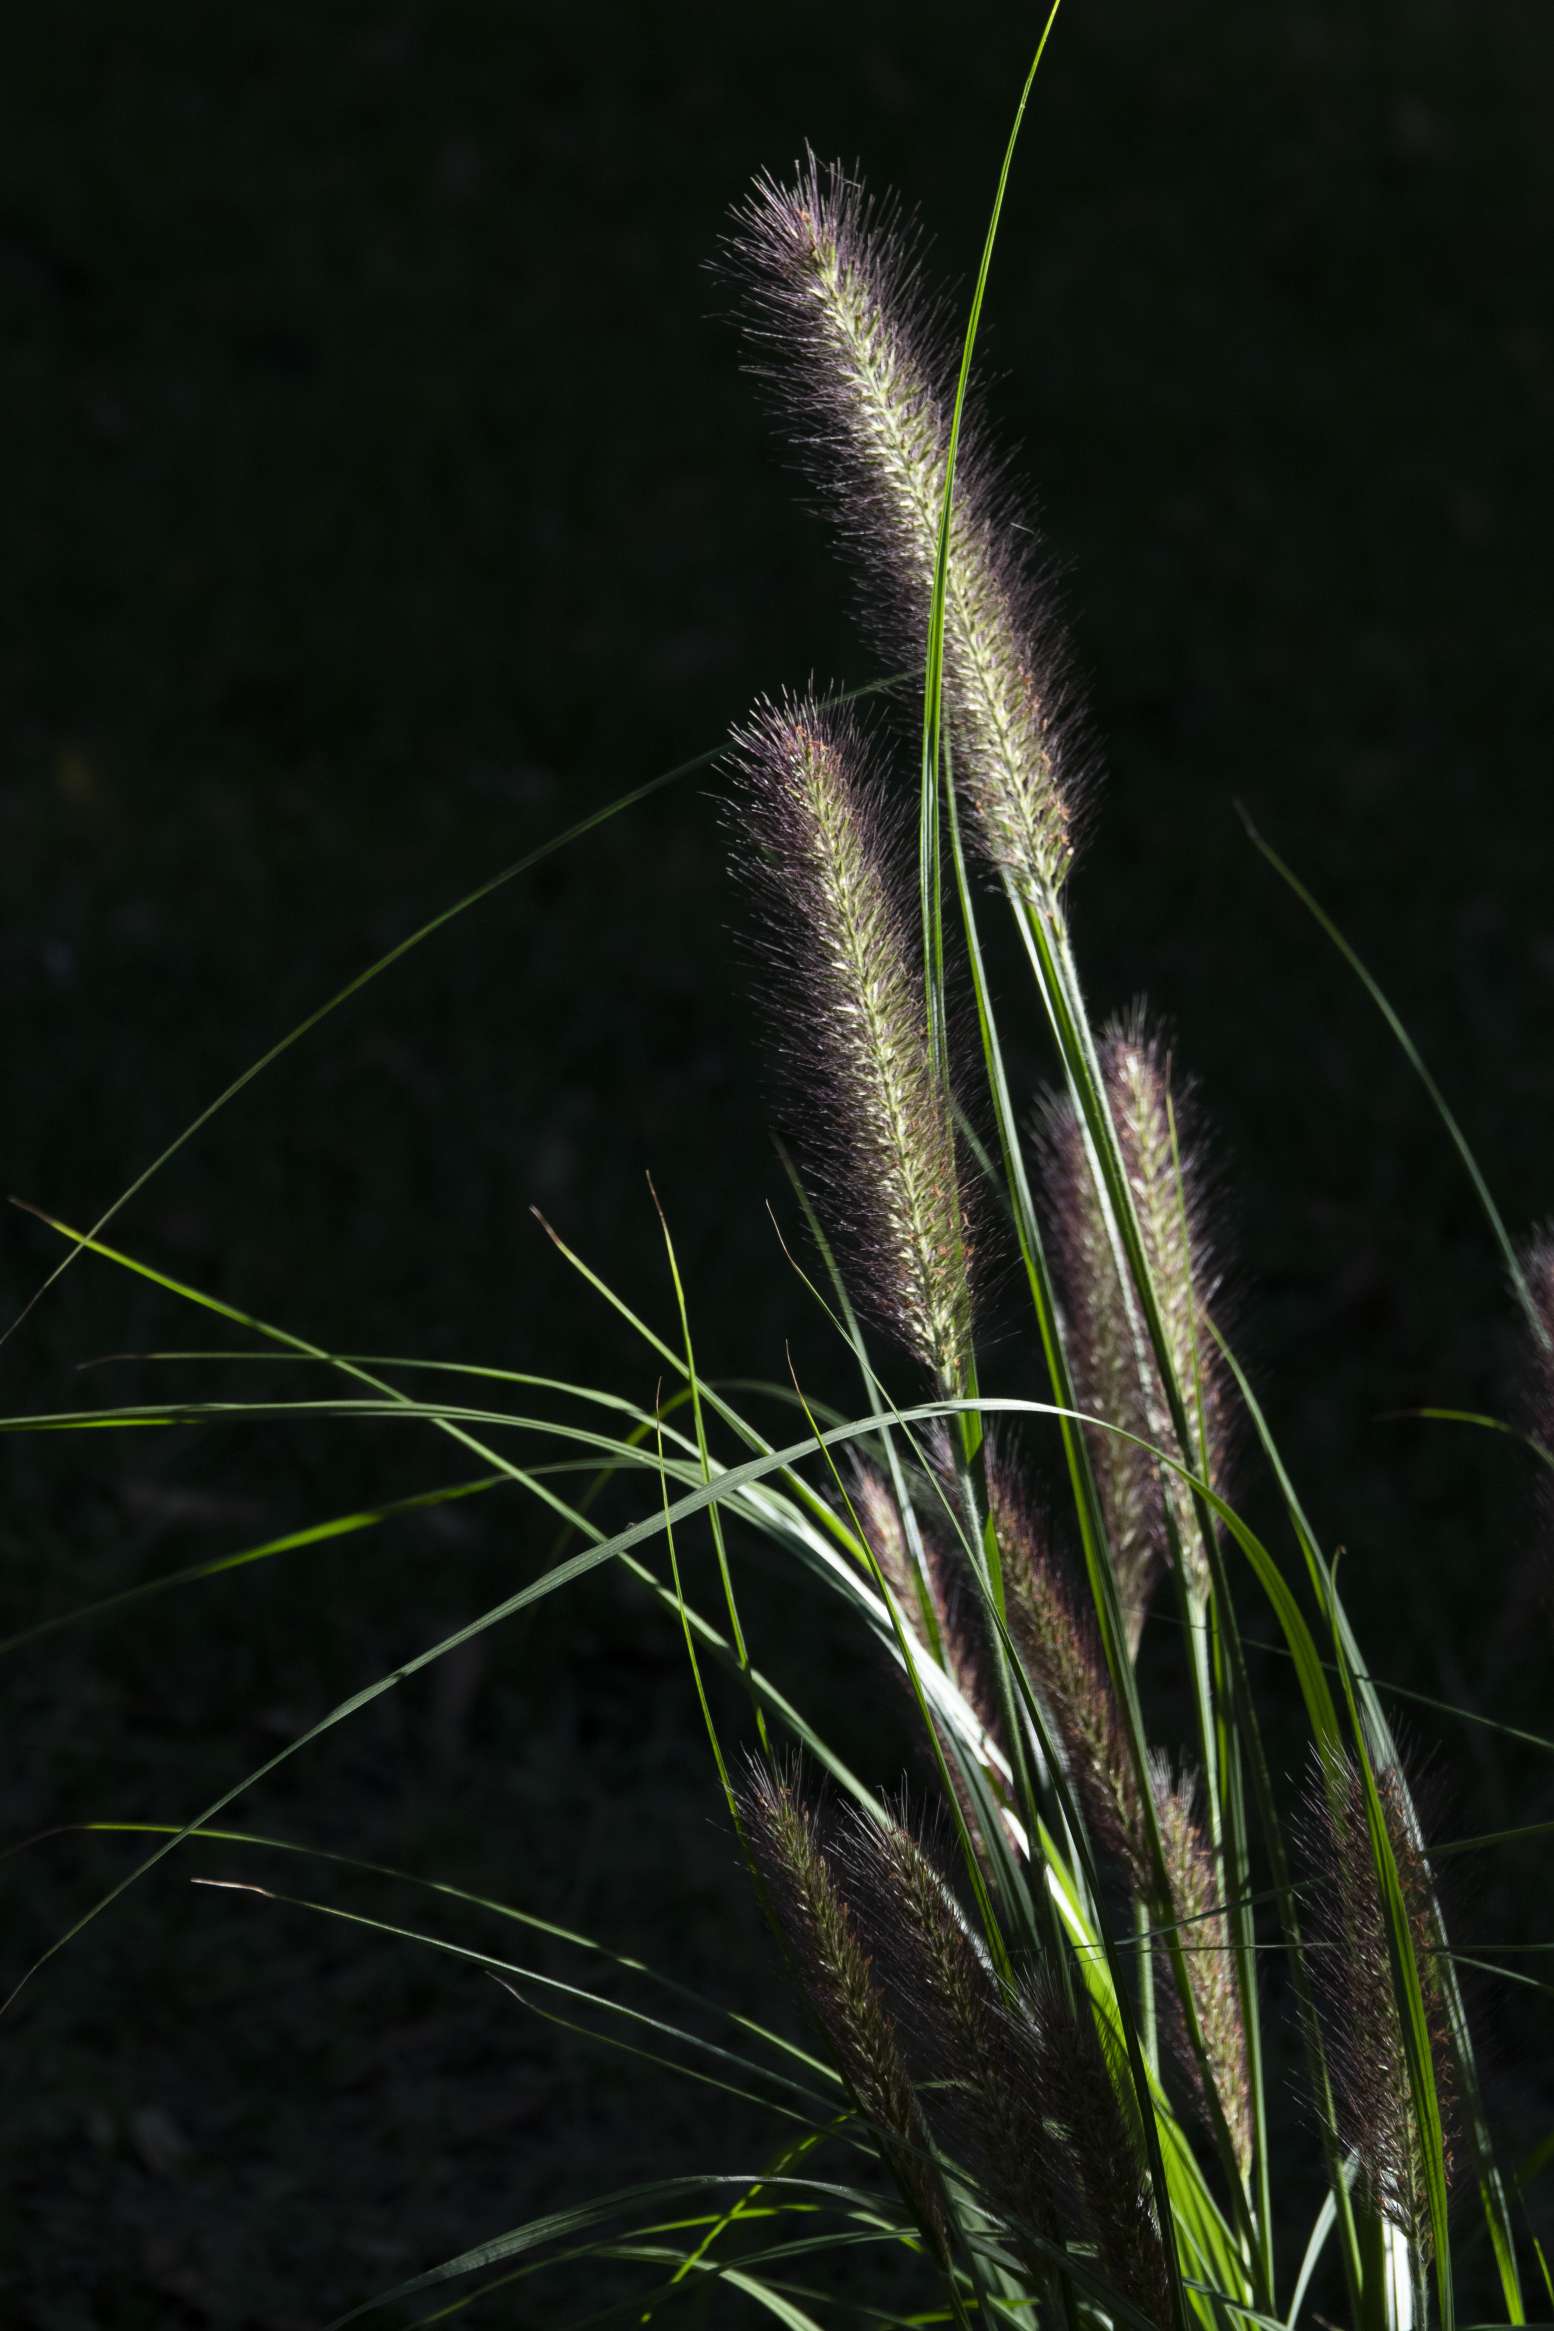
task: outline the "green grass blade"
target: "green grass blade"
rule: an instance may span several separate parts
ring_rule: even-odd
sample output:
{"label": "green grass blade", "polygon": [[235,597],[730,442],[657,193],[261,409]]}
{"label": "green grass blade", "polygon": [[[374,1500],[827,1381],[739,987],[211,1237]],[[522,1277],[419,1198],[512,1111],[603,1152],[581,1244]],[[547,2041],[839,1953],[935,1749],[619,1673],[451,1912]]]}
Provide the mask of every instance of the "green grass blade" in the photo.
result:
{"label": "green grass blade", "polygon": [[[686,1380],[689,1389],[701,1477],[706,1484],[712,1481],[712,1466],[683,1283],[667,1218],[650,1178],[649,1186],[660,1224],[680,1323]],[[728,1559],[720,1508],[715,1502],[707,1510],[732,1641],[742,1676],[748,1676],[749,1659]],[[738,1822],[734,1794],[695,1660],[694,1646],[687,1630],[686,1640],[703,1712],[731,1816]],[[763,1751],[770,1750],[763,1711],[757,1701],[753,1703],[758,1734]],[[669,1551],[674,1562],[672,1530],[667,1520],[667,1475],[664,1483]],[[678,1595],[680,1582],[676,1562],[675,1583]]]}
{"label": "green grass blade", "polygon": [[1538,1346],[1548,1349],[1551,1335],[1533,1296],[1519,1254],[1463,1130],[1398,1013],[1360,956],[1303,882],[1258,831],[1243,808],[1242,818],[1249,840],[1321,928],[1369,995],[1424,1089],[1467,1174]]}
{"label": "green grass blade", "polygon": [[131,1606],[176,1587],[231,1572],[291,1552],[369,1530],[402,1514],[444,1506],[504,1484],[509,1476],[498,1471],[342,1515],[279,1535],[237,1552],[200,1561],[44,1619],[0,1641],[0,1658],[49,1636]]}

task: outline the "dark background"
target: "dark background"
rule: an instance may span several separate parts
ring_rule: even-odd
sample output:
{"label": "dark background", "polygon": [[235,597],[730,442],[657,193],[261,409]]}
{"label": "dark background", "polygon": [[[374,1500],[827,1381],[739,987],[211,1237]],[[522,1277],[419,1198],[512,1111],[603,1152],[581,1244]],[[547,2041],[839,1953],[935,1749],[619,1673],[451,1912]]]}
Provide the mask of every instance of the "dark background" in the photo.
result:
{"label": "dark background", "polygon": [[[717,740],[756,691],[806,676],[870,677],[823,534],[797,505],[706,271],[728,202],[809,139],[922,205],[950,278],[970,272],[1035,18],[990,6],[548,11],[469,4],[210,11],[176,2],[150,14],[68,5],[8,23],[1,215],[6,1187],[78,1223],[92,1219],[242,1065],[421,919],[589,809]],[[1383,1419],[1409,1403],[1512,1400],[1520,1361],[1498,1260],[1428,1105],[1357,986],[1245,842],[1239,798],[1358,940],[1439,1072],[1518,1234],[1551,1209],[1551,622],[1550,13],[1529,1],[1368,0],[1266,9],[1067,0],[1018,161],[990,296],[991,403],[1039,484],[1108,768],[1073,911],[1096,999],[1148,993],[1174,1020],[1218,1126],[1257,1379],[1383,1672],[1524,1723],[1546,1717],[1550,1642],[1524,1471],[1501,1443]],[[823,1387],[834,1361],[763,1211],[783,1199],[705,774],[609,825],[450,926],[247,1090],[124,1213],[122,1243],[165,1270],[326,1345],[530,1366],[651,1398],[656,1370],[545,1246],[531,1201],[666,1325],[649,1166],[678,1236],[705,1368],[780,1377],[790,1336]],[[470,1911],[209,1845],[167,1863],[36,1978],[7,2021],[4,2319],[23,2325],[304,2325],[536,2210],[672,2167],[755,2166],[773,2138],[730,2105],[545,2026],[466,1966],[251,1898],[189,1891],[194,1871],[288,1885],[523,1957],[523,1938]],[[759,2005],[771,1971],[723,1827],[674,1630],[625,1583],[600,1576],[303,1753],[232,1818],[503,1896]],[[4,1838],[83,1818],[184,1818],[335,1701],[531,1576],[551,1543],[530,1512],[489,1500],[282,1558],[12,1655],[5,1669]],[[11,1440],[0,1517],[0,1610],[7,1628],[461,1470],[431,1434],[289,1422],[140,1436]],[[57,1286],[0,1355],[9,1411],[256,1387],[211,1365],[74,1373],[106,1352],[231,1341],[220,1325],[91,1260]],[[756,1568],[749,1588],[761,1652],[818,1711],[845,1688],[853,1753],[884,1783],[902,1767],[896,1710],[819,1607]],[[131,1865],[124,1840],[57,1837],[6,1866],[6,1979]],[[1491,1735],[1424,1723],[1466,1830],[1546,1809]],[[1549,2019],[1531,1992],[1495,2053],[1507,2111],[1534,2134]],[[1547,1895],[1536,1854],[1476,1870],[1465,1923],[1485,1938]],[[18,1214],[0,1242],[9,1317],[58,1257],[48,1234]],[[544,2285],[471,2320],[562,2320]],[[1032,1389],[1015,1345],[992,1389]]]}

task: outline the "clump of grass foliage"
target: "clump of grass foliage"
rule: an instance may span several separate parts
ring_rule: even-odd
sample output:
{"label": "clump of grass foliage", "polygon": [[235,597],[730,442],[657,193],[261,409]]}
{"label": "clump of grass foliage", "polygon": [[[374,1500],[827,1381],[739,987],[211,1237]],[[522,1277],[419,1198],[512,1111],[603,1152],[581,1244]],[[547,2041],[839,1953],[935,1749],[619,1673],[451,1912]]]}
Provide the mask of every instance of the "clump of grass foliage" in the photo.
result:
{"label": "clump of grass foliage", "polygon": [[[978,424],[970,364],[999,216],[996,204],[965,330],[927,293],[911,224],[811,157],[785,182],[762,178],[736,214],[723,269],[777,411],[858,571],[865,618],[890,667],[922,674],[915,802],[896,760],[905,729],[810,691],[758,704],[729,746],[728,830],[793,1097],[794,1183],[814,1237],[814,1293],[855,1358],[862,1405],[847,1416],[784,1387],[795,1429],[770,1438],[759,1405],[700,1376],[667,1223],[673,1323],[660,1333],[551,1233],[582,1282],[626,1319],[669,1388],[655,1407],[531,1375],[509,1385],[559,1400],[570,1421],[411,1398],[389,1364],[338,1357],[226,1307],[90,1233],[67,1238],[346,1378],[342,1411],[412,1411],[465,1448],[563,1525],[567,1551],[502,1605],[344,1703],[156,1849],[168,1853],[286,1757],[469,1637],[612,1562],[644,1580],[680,1627],[724,1805],[813,2035],[805,2045],[740,2015],[717,2046],[679,2027],[672,1998],[629,2026],[772,2109],[773,2153],[715,2175],[666,2176],[506,2233],[386,2297],[472,2276],[531,2305],[526,2277],[555,2255],[642,2260],[655,2318],[687,2295],[813,2327],[829,2256],[872,2243],[899,2255],[876,2321],[1214,2327],[1340,2319],[1376,2331],[1458,2320],[1461,2253],[1517,2324],[1554,2294],[1493,2140],[1417,1797],[1337,1583],[1230,1340],[1204,1113],[1146,1008],[1096,1026],[1073,953],[1069,909],[1090,756],[1018,491]],[[893,1670],[922,1735],[920,1770],[905,1798],[887,1799],[760,1673],[739,1612],[740,1540],[754,1534]],[[1011,917],[1052,1066],[1045,1094],[1012,1088],[980,936],[990,915]],[[1440,1096],[1525,1310],[1530,1382],[1554,1380],[1554,1276],[1545,1242],[1519,1260]],[[1249,1681],[1247,1629],[1276,1637],[1309,1761],[1293,1781],[1269,1757],[1267,1688]],[[609,1533],[557,1485],[579,1461],[635,1488],[637,1517]],[[679,1546],[709,1530],[725,1609],[714,1621],[683,1595]],[[1040,1380],[984,1342],[991,1287],[1001,1314],[1028,1303]],[[726,1739],[704,1679],[728,1666],[748,1692],[749,1740]],[[198,1403],[23,1420],[55,1427],[210,1414]],[[1250,1480],[1275,1489],[1282,1530],[1255,1532],[1235,1495]],[[1293,2223],[1289,2191],[1322,2194],[1308,2225]],[[516,1427],[557,1462],[506,1455]],[[1271,1960],[1285,2030],[1270,2031]]]}

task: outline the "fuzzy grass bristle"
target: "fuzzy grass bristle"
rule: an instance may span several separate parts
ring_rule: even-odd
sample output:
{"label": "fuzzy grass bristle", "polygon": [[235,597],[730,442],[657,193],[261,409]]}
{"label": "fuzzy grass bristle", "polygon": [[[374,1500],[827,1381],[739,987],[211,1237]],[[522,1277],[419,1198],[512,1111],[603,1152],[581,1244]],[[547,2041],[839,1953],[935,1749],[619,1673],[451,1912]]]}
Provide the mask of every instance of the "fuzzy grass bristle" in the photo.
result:
{"label": "fuzzy grass bristle", "polygon": [[800,1795],[793,1776],[753,1761],[738,1799],[741,1818],[774,1915],[811,2008],[858,2107],[875,2132],[882,2155],[938,2256],[945,2256],[947,2241],[944,2196],[896,2028],[854,1918],[827,1857],[819,1815]]}
{"label": "fuzzy grass bristle", "polygon": [[1017,1467],[1002,1448],[991,1448],[987,1467],[988,1495],[1003,1555],[1010,1630],[1029,1679],[1044,1707],[1095,1845],[1122,1870],[1135,1897],[1181,1929],[1187,1973],[1207,2064],[1189,2044],[1186,2022],[1173,1990],[1166,1993],[1165,2018],[1180,2072],[1200,2108],[1206,2110],[1204,2079],[1211,2080],[1243,2175],[1251,2155],[1251,2116],[1245,2028],[1216,1860],[1189,1781],[1173,1779],[1167,1759],[1154,1757],[1149,1770],[1166,1890],[1163,1897],[1135,1769],[1095,1624],[1054,1554]]}
{"label": "fuzzy grass bristle", "polygon": [[1096,1626],[1058,1560],[1024,1478],[1005,1448],[990,1442],[986,1470],[988,1501],[1003,1558],[1009,1632],[1031,1684],[1045,1709],[1072,1784],[1097,1844],[1127,1870],[1136,1885],[1147,1884],[1150,1866],[1138,1785]]}
{"label": "fuzzy grass bristle", "polygon": [[[787,185],[763,175],[735,216],[726,251],[744,293],[743,325],[825,504],[864,580],[866,611],[887,654],[914,667],[924,660],[934,591],[958,351],[943,308],[923,288],[921,236],[896,202],[872,200],[837,164],[823,165],[810,152]],[[970,420],[964,418],[957,454],[944,609],[943,706],[956,774],[982,852],[1040,910],[1055,917],[1074,851],[1079,733],[1039,569],[1005,473]]]}
{"label": "fuzzy grass bristle", "polygon": [[[1432,2227],[1423,2141],[1410,2084],[1403,2019],[1394,1978],[1386,1913],[1371,1841],[1363,1773],[1351,1753],[1336,1751],[1315,1756],[1297,1831],[1308,1871],[1308,1935],[1311,1982],[1323,2026],[1334,2087],[1338,2137],[1358,2156],[1374,2204],[1424,2258],[1430,2254]],[[1431,1873],[1403,1776],[1395,1765],[1381,1765],[1374,1775],[1385,1827],[1398,1871],[1409,1937],[1423,1997],[1448,2178],[1452,2167],[1455,2073],[1448,2014],[1438,1969],[1440,1940]]]}
{"label": "fuzzy grass bristle", "polygon": [[1092,2249],[1101,2275],[1153,2323],[1168,2321],[1169,2277],[1136,2132],[1086,1998],[1070,2001],[1049,1985],[1020,1993],[1001,1984],[931,1851],[900,1821],[881,1825],[852,1810],[844,1822],[839,1865],[895,2006],[940,2146],[970,2173],[1037,2281],[1051,2272],[1035,2235],[1059,2248],[1068,2242]]}
{"label": "fuzzy grass bristle", "polygon": [[[1046,1103],[1038,1119],[1037,1136],[1070,1364],[1079,1405],[1154,1447],[1178,1454],[1195,1474],[1217,1487],[1224,1480],[1229,1434],[1229,1404],[1223,1364],[1205,1317],[1222,1286],[1211,1239],[1212,1191],[1194,1133],[1192,1094],[1174,1091],[1170,1047],[1138,1008],[1106,1028],[1099,1046],[1101,1072],[1171,1367],[1188,1424],[1188,1447],[1181,1451],[1154,1351],[1150,1350],[1135,1294],[1120,1272],[1079,1111],[1066,1093]],[[1131,1652],[1136,1653],[1151,1594],[1173,1542],[1181,1550],[1195,1599],[1204,1599],[1210,1582],[1192,1498],[1184,1483],[1135,1442],[1099,1428],[1088,1433],[1091,1459],[1112,1552]]]}
{"label": "fuzzy grass bristle", "polygon": [[931,1486],[920,1474],[907,1494],[922,1490],[921,1511],[915,1498],[913,1519],[922,1556],[921,1580],[894,1488],[874,1462],[861,1458],[854,1463],[849,1493],[859,1524],[909,1627],[921,1635],[925,1616],[931,1621],[938,1657],[986,1735],[997,1735],[997,1696],[977,1585],[962,1548],[950,1540],[943,1506],[934,1511]]}
{"label": "fuzzy grass bristle", "polygon": [[957,1390],[972,1328],[969,1252],[950,1100],[934,1066],[916,955],[893,853],[885,846],[879,777],[858,722],[805,697],[760,703],[731,740],[735,779],[736,861],[765,909],[761,944],[779,976],[782,1047],[790,1070],[795,1131],[809,1160],[838,1201],[839,1226],[857,1255],[874,1313],[891,1327],[946,1392]]}
{"label": "fuzzy grass bristle", "polygon": [[[1253,2133],[1246,2028],[1219,1867],[1197,1803],[1198,1790],[1191,1775],[1173,1773],[1168,1757],[1152,1757],[1151,1782],[1164,1864],[1207,2064],[1241,2175],[1246,2176],[1252,2157]],[[1179,2070],[1203,2111],[1205,2067],[1187,2041],[1180,2014],[1167,2017]]]}

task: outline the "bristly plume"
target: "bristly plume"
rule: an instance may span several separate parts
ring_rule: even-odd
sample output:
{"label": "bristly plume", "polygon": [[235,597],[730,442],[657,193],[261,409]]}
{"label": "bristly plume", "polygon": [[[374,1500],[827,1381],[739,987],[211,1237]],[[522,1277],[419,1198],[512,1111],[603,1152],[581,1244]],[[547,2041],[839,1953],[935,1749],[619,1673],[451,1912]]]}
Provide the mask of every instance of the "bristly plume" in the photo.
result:
{"label": "bristly plume", "polygon": [[935,1859],[901,1823],[883,1826],[855,1812],[847,1813],[839,1837],[839,1869],[909,2048],[912,2073],[922,2087],[940,2145],[984,2190],[988,2201],[1012,2223],[1054,2240],[1059,2228],[1050,2154],[1042,2127],[1039,2081],[1031,2069],[1031,2035],[1009,2025],[1001,1987]]}
{"label": "bristly plume", "polygon": [[1150,2323],[1163,2326],[1171,2320],[1171,2296],[1166,2257],[1121,2049],[1099,2026],[1087,1993],[1065,2002],[1051,1989],[1028,1995],[1025,2009],[1041,2033],[1045,2079],[1054,2108],[1050,2131],[1059,2141],[1070,2192],[1069,2210],[1088,2226],[1104,2273]]}
{"label": "bristly plume", "polygon": [[[922,1580],[894,1488],[874,1461],[855,1459],[849,1495],[860,1528],[899,1607],[909,1636],[932,1650],[928,1637],[937,1634],[937,1659],[959,1691],[983,1735],[976,1748],[997,1796],[1002,1788],[988,1749],[1001,1740],[997,1699],[979,1593],[962,1548],[949,1542],[944,1512],[931,1510],[932,1486],[922,1474],[914,1474],[906,1484],[922,1558]],[[943,1754],[943,1769],[956,1796],[967,1834],[987,1861],[989,1807],[978,1799],[962,1767],[965,1745],[934,1711],[931,1715]]]}
{"label": "bristly plume", "polygon": [[1539,1324],[1539,1332],[1530,1332],[1532,1371],[1531,1396],[1526,1404],[1530,1429],[1544,1447],[1554,1452],[1554,1226],[1532,1239],[1521,1260],[1529,1296]]}
{"label": "bristly plume", "polygon": [[[1520,1260],[1534,1318],[1525,1321],[1521,1355],[1523,1378],[1518,1406],[1525,1431],[1545,1451],[1554,1455],[1554,1229],[1551,1225],[1530,1242]],[[1538,1484],[1539,1528],[1533,1584],[1539,1600],[1550,1602],[1550,1550],[1554,1545],[1554,1474],[1540,1464]],[[1525,1591],[1514,1599],[1525,1602]]]}
{"label": "bristly plume", "polygon": [[940,2176],[931,2159],[927,2131],[913,2091],[898,2034],[857,1927],[828,1860],[817,1813],[801,1799],[790,1776],[753,1762],[739,1797],[741,1817],[776,1918],[804,1992],[859,2108],[875,2132],[884,2159],[941,2261],[947,2254],[946,2209]]}
{"label": "bristly plume", "polygon": [[[765,947],[780,976],[783,1035],[796,1099],[795,1124],[809,1157],[840,1202],[841,1223],[862,1265],[873,1307],[948,1393],[958,1389],[972,1324],[967,1240],[951,1107],[931,1055],[919,966],[870,757],[857,722],[804,698],[760,703],[731,743],[737,783],[735,859],[766,908]],[[816,1117],[823,1119],[824,1148],[813,1140]]]}
{"label": "bristly plume", "polygon": [[[745,291],[744,325],[826,503],[857,563],[877,635],[892,658],[919,667],[928,637],[959,351],[943,310],[922,289],[920,234],[894,201],[874,202],[836,165],[820,165],[809,153],[788,186],[763,175],[735,216],[727,252]],[[1072,857],[1077,729],[1031,546],[1007,479],[967,413],[958,445],[945,605],[943,703],[955,772],[982,850],[1042,912],[1055,916]]]}
{"label": "bristly plume", "polygon": [[[1163,1859],[1208,2067],[1243,2178],[1250,2166],[1253,2138],[1247,2041],[1237,1969],[1217,1861],[1196,1802],[1197,1791],[1190,1775],[1173,1776],[1168,1758],[1154,1756],[1151,1777]],[[1203,2111],[1204,2066],[1189,2044],[1182,2016],[1168,2012],[1166,2019],[1180,2073]]]}
{"label": "bristly plume", "polygon": [[1100,2273],[1152,2322],[1165,2323],[1169,2304],[1165,2260],[1137,2138],[1086,2000],[1070,2003],[1051,1990],[1018,1994],[1001,1985],[931,1852],[901,1823],[882,1826],[850,1811],[842,1833],[838,1865],[897,2012],[941,2148],[967,2170],[1035,2276],[1046,2273],[1039,2241],[1093,2246]]}
{"label": "bristly plume", "polygon": [[[913,1509],[923,1560],[923,1580],[943,1665],[987,1735],[997,1736],[997,1689],[992,1676],[978,1589],[962,1549],[950,1541],[947,1516],[930,1510],[931,1486],[918,1476],[923,1491],[922,1510]],[[849,1494],[862,1531],[911,1631],[924,1634],[917,1568],[894,1489],[878,1465],[860,1457],[853,1466]]]}
{"label": "bristly plume", "polygon": [[[1101,1069],[1172,1368],[1188,1422],[1187,1466],[1216,1489],[1223,1483],[1228,1438],[1228,1398],[1222,1361],[1204,1316],[1222,1287],[1210,1239],[1210,1189],[1194,1139],[1192,1094],[1173,1090],[1170,1049],[1139,1009],[1108,1027],[1099,1046]],[[1080,1406],[1157,1447],[1177,1451],[1170,1413],[1133,1289],[1119,1275],[1081,1121],[1066,1093],[1045,1106],[1037,1129],[1074,1392]],[[1208,1578],[1192,1497],[1146,1450],[1098,1428],[1088,1435],[1092,1464],[1108,1530],[1131,1652],[1136,1652],[1152,1588],[1175,1534],[1195,1597],[1207,1592]]]}
{"label": "bristly plume", "polygon": [[[1045,1710],[1095,1847],[1121,1868],[1136,1899],[1181,1927],[1184,1955],[1208,2068],[1243,2173],[1251,2151],[1250,2097],[1244,2021],[1213,1849],[1196,1808],[1191,1783],[1174,1780],[1164,1759],[1152,1758],[1149,1775],[1159,1834],[1166,1893],[1152,1852],[1137,1776],[1095,1623],[1059,1564],[1016,1466],[1002,1447],[992,1446],[987,1465],[988,1498],[1002,1550],[1010,1632],[1028,1678]],[[1204,2065],[1194,2049],[1174,1986],[1163,1993],[1164,2020],[1187,2089],[1206,2113]],[[1169,1961],[1163,1951],[1158,1962],[1164,1984],[1170,1982]]]}
{"label": "bristly plume", "polygon": [[[1335,2094],[1338,2137],[1358,2155],[1374,2205],[1427,2258],[1432,2236],[1423,2142],[1413,2104],[1400,2003],[1396,1993],[1384,1905],[1370,1839],[1363,1774],[1351,1754],[1339,1751],[1316,1759],[1298,1832],[1312,1882],[1308,1891],[1308,1936],[1312,1987],[1321,2015]],[[1440,1939],[1430,1871],[1401,1774],[1395,1766],[1381,1766],[1375,1776],[1387,1834],[1396,1859],[1409,1934],[1425,2008],[1449,2179],[1452,2163],[1455,2079],[1448,2015],[1437,1971]]]}
{"label": "bristly plume", "polygon": [[1147,1896],[1156,1889],[1137,1779],[1095,1623],[1054,1553],[1047,1532],[1017,1466],[1001,1443],[989,1442],[986,1474],[988,1501],[1002,1553],[1009,1633],[1033,1690],[1043,1706],[1095,1845],[1123,1865],[1136,1889]]}

